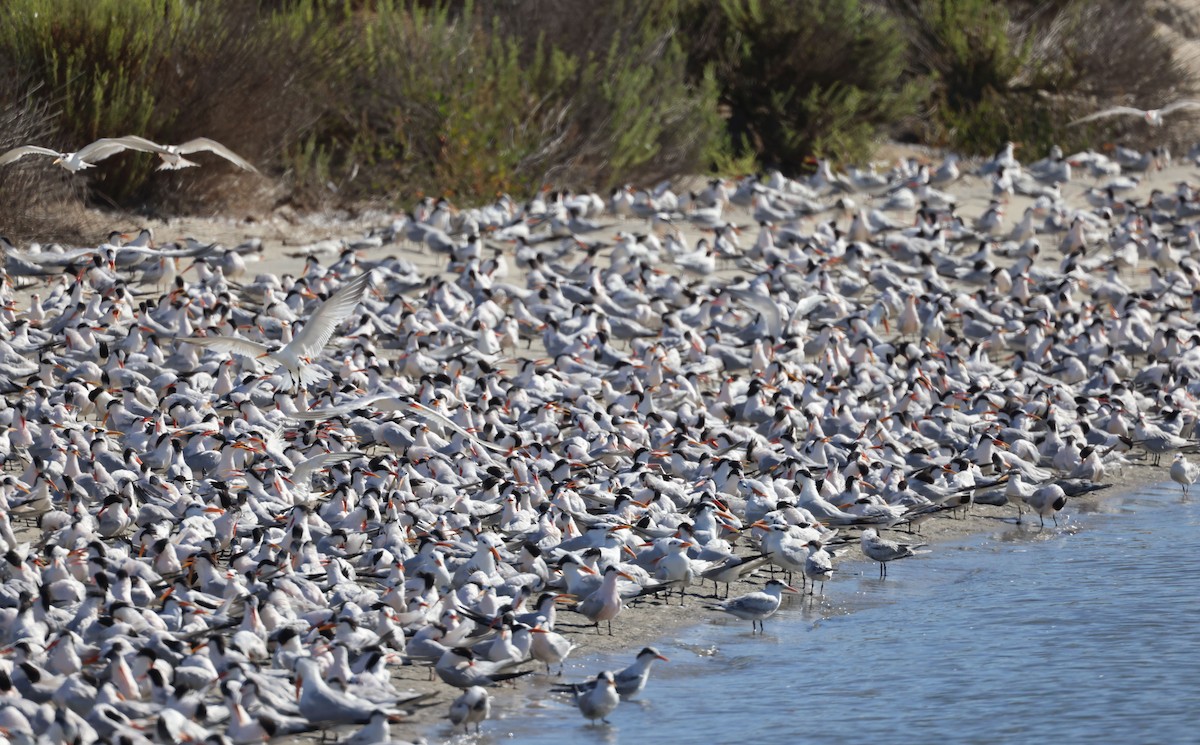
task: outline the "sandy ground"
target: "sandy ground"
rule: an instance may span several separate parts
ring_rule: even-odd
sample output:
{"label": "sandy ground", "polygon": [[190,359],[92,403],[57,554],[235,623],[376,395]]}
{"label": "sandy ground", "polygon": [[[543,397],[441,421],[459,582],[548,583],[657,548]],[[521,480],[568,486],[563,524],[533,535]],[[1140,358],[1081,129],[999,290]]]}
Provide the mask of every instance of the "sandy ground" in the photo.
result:
{"label": "sandy ground", "polygon": [[[325,263],[333,259],[345,240],[353,241],[373,228],[388,224],[394,216],[379,211],[350,219],[324,216],[300,216],[286,211],[245,221],[185,219],[148,223],[159,242],[185,236],[232,246],[254,238],[263,241],[262,259],[248,266],[249,274],[299,272],[305,255],[314,254]],[[714,611],[704,610],[698,595],[711,593],[711,587],[694,587],[683,612],[676,605],[666,606],[653,599],[625,610],[614,625],[615,635],[598,635],[589,629],[565,629],[579,646],[571,661],[578,663],[597,653],[614,652],[632,658],[638,649],[661,639],[670,639],[680,627],[724,616]],[[394,728],[396,736],[442,739],[448,732],[444,719],[449,703],[459,692],[439,682],[429,682],[427,668],[397,668],[398,683],[438,694],[435,704],[416,713],[411,723]],[[920,539],[937,545],[975,532],[996,530],[1002,521],[1012,521],[1013,509],[977,506],[963,519],[938,518],[923,524]],[[968,221],[984,212],[990,197],[990,182],[967,176],[952,189],[959,198],[959,213]],[[1167,478],[1166,469],[1134,464],[1113,476],[1111,490],[1087,497],[1088,501]],[[1176,183],[1196,176],[1194,167],[1176,162],[1169,170],[1146,177],[1129,198],[1145,199],[1153,188],[1172,190]],[[425,251],[410,249],[403,253],[428,276],[442,271],[443,260]],[[1064,195],[1072,204],[1082,204],[1081,194],[1093,184],[1087,179],[1064,185]],[[1007,206],[1005,230],[1019,219],[1030,200],[1017,196]],[[609,240],[618,229],[642,230],[644,223],[609,221],[611,230],[592,235],[591,239]],[[1042,236],[1044,262],[1056,264],[1059,259],[1056,236]],[[104,216],[112,229],[132,230],[148,224],[135,219]],[[734,212],[730,218],[748,228],[742,245],[752,241],[756,229],[747,212]],[[816,218],[825,221],[836,219],[842,228],[848,225],[849,215],[831,211]],[[855,531],[851,547],[841,561],[860,559]],[[502,738],[502,723],[485,726],[490,737]],[[912,150],[894,149],[887,151],[888,158],[914,154]],[[701,236],[697,231],[687,230],[687,238],[692,245]],[[495,696],[515,696],[512,688],[499,688]],[[537,358],[541,352],[536,345],[521,354]],[[734,585],[733,594],[751,590],[750,584]],[[1141,273],[1125,281],[1145,282],[1144,269]],[[366,251],[363,258],[371,260],[379,251]],[[1024,154],[1026,160],[1041,158],[1042,154]],[[565,613],[562,619],[571,624],[573,614]],[[936,156],[916,153],[935,161]],[[732,277],[737,271],[725,270]]]}

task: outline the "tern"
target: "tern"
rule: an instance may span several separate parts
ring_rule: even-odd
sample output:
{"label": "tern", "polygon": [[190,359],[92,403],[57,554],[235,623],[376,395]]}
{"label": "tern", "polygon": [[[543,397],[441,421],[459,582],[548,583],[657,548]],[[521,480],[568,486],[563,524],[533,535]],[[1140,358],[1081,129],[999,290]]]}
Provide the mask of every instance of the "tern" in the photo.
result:
{"label": "tern", "polygon": [[606,717],[617,707],[621,699],[616,690],[614,676],[611,671],[603,671],[596,677],[594,686],[587,690],[576,694],[576,703],[581,713],[594,724],[598,720],[608,725]]}
{"label": "tern", "polygon": [[1200,109],[1200,102],[1186,100],[1182,100],[1167,105],[1159,109],[1144,110],[1132,107],[1122,106],[1117,106],[1102,110],[1070,122],[1069,126],[1073,126],[1090,121],[1116,116],[1132,116],[1142,118],[1152,127],[1162,127],[1164,123],[1164,117],[1172,112],[1188,109]]}
{"label": "tern", "polygon": [[618,579],[623,578],[633,582],[633,577],[612,565],[606,569],[600,586],[576,605],[573,609],[589,618],[595,625],[597,633],[600,633],[599,625],[602,620],[607,623],[609,635],[613,634],[611,622],[621,611],[624,603],[618,590]]}
{"label": "tern", "polygon": [[370,272],[357,277],[338,290],[315,311],[301,330],[286,346],[273,351],[264,344],[236,337],[177,337],[175,340],[259,360],[269,371],[281,365],[289,374],[294,387],[308,386],[329,376],[325,368],[312,364],[332,336],[335,328],[355,310],[370,283]]}
{"label": "tern", "polygon": [[1044,517],[1048,515],[1052,517],[1055,525],[1057,526],[1057,513],[1065,507],[1067,496],[1063,488],[1055,482],[1038,488],[1026,498],[1026,503],[1039,515],[1040,525],[1044,528]]}
{"label": "tern", "polygon": [[449,712],[449,718],[454,726],[464,724],[464,731],[469,730],[471,724],[475,724],[477,735],[480,731],[482,722],[489,717],[491,708],[490,697],[486,689],[479,686],[472,686],[452,702]]}
{"label": "tern", "polygon": [[1181,453],[1176,453],[1170,469],[1170,476],[1172,480],[1181,485],[1183,493],[1186,496],[1191,485],[1195,483],[1200,475],[1200,467],[1188,461],[1186,457]]}
{"label": "tern", "polygon": [[917,550],[926,544],[905,544],[879,537],[875,529],[865,529],[861,535],[861,544],[863,553],[870,559],[880,563],[880,579],[885,578],[887,574],[886,566],[888,562],[927,552]]}
{"label": "tern", "polygon": [[257,169],[247,161],[227,147],[216,141],[205,137],[195,138],[179,145],[161,145],[139,137],[133,136],[125,139],[141,141],[142,149],[158,154],[162,161],[157,170],[176,170],[188,167],[194,167],[198,164],[183,157],[183,156],[201,152],[209,152],[225,159],[241,169],[257,173]]}
{"label": "tern", "polygon": [[54,163],[73,173],[92,167],[100,161],[127,150],[147,152],[159,152],[159,147],[154,143],[135,136],[113,138],[102,138],[74,152],[62,152],[40,146],[30,145],[21,146],[10,150],[0,156],[0,165],[10,164],[28,155],[43,155],[55,158]]}
{"label": "tern", "polygon": [[764,621],[778,610],[782,601],[782,592],[798,594],[796,589],[779,580],[769,580],[763,590],[749,593],[724,601],[710,607],[730,614],[740,619],[752,621],[752,631],[762,631]]}
{"label": "tern", "polygon": [[484,687],[530,674],[532,671],[505,672],[521,662],[510,660],[495,662],[480,659],[468,648],[448,648],[438,660],[434,668],[436,673],[443,681],[456,688],[467,689],[473,687]]}
{"label": "tern", "polygon": [[[628,699],[636,696],[642,692],[648,682],[653,663],[657,661],[670,661],[654,647],[645,647],[638,654],[633,664],[613,675],[617,692],[623,699]],[[579,694],[595,687],[598,681],[594,679],[579,683],[555,686],[553,690]]]}
{"label": "tern", "polygon": [[[296,662],[296,680],[299,708],[304,717],[314,723],[336,722],[341,723],[368,723],[381,708],[379,704],[346,692],[335,690],[326,683],[318,663],[310,658],[302,658]],[[432,694],[420,694],[397,701],[394,705],[414,703],[427,698]]]}

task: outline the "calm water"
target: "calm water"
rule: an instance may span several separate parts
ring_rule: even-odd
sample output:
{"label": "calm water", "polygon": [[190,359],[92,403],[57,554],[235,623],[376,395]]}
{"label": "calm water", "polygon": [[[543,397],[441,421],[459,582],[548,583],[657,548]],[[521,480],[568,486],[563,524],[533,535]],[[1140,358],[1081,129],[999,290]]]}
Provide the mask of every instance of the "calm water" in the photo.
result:
{"label": "calm water", "polygon": [[[1067,530],[1039,532],[999,523],[994,531],[956,544],[936,546],[934,554],[893,564],[887,581],[878,582],[875,565],[843,564],[814,608],[797,599],[768,622],[765,637],[751,637],[748,623],[716,621],[658,644],[672,662],[659,664],[641,702],[622,703],[606,727],[588,727],[570,702],[534,688],[521,711],[497,712],[502,721],[489,721],[479,742],[555,743],[570,742],[827,742],[831,739],[898,743],[1101,742],[1156,743],[1197,742],[1200,713],[1200,580],[1196,579],[1200,501],[1181,502],[1178,490],[1165,485],[1125,497],[1109,498],[1091,514],[1073,514]],[[567,669],[568,679],[580,679],[605,667],[623,668],[631,654]]]}

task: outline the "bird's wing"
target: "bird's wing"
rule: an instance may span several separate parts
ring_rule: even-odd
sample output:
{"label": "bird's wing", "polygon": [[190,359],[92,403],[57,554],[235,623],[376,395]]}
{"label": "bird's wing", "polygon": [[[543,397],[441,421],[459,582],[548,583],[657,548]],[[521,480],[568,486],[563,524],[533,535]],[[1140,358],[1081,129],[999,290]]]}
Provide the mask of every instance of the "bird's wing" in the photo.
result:
{"label": "bird's wing", "polygon": [[296,464],[293,473],[293,480],[307,485],[312,473],[328,465],[349,461],[364,455],[360,452],[343,452],[335,453],[331,452],[317,455]]}
{"label": "bird's wing", "polygon": [[742,290],[728,290],[729,294],[758,312],[763,318],[767,326],[768,334],[773,338],[778,338],[782,336],[784,328],[782,315],[777,305],[769,298],[753,292]]}
{"label": "bird's wing", "polygon": [[270,351],[268,347],[259,343],[236,337],[193,337],[176,337],[175,341],[188,343],[257,360],[261,363],[272,368],[278,364],[273,358],[264,356]]}
{"label": "bird's wing", "polygon": [[80,161],[87,163],[94,163],[112,156],[129,149],[150,152],[155,152],[155,149],[149,148],[133,140],[132,136],[122,138],[103,138],[87,145],[78,152],[77,156]]}
{"label": "bird's wing", "polygon": [[144,152],[152,152],[157,153],[166,152],[167,148],[164,146],[142,137],[134,135],[129,135],[116,138],[109,138],[112,142],[120,144],[127,148]]}
{"label": "bird's wing", "polygon": [[[344,415],[383,399],[393,398],[393,394],[382,392],[365,396],[333,406],[307,411],[298,411],[288,417],[301,421],[323,421]],[[396,410],[398,406],[378,407],[382,410]]]}
{"label": "bird's wing", "polygon": [[[206,256],[215,252],[219,247],[219,243],[204,244],[197,242],[191,247],[180,247],[174,248],[124,245],[115,248],[117,253],[133,253],[155,258],[188,258]],[[178,243],[168,245],[178,246]]]}
{"label": "bird's wing", "polygon": [[351,281],[340,289],[317,309],[288,346],[296,351],[299,357],[315,357],[328,342],[338,324],[351,314],[360,301],[370,280],[370,273],[367,272]]}
{"label": "bird's wing", "polygon": [[1128,115],[1140,117],[1144,116],[1146,112],[1142,110],[1130,107],[1118,106],[1102,110],[1070,122],[1068,126],[1072,126],[1097,119],[1120,115]]}
{"label": "bird's wing", "polygon": [[758,612],[763,610],[771,605],[773,598],[765,592],[753,592],[725,602],[725,609]]}
{"label": "bird's wing", "polygon": [[207,151],[224,158],[240,168],[257,173],[256,168],[247,161],[222,144],[208,138],[195,138],[176,147],[179,153],[184,155],[202,151]]}
{"label": "bird's wing", "polygon": [[407,401],[401,403],[398,408],[412,413],[424,420],[433,422],[443,427],[458,433],[471,442],[497,453],[508,453],[505,449],[497,445],[482,440],[447,417],[416,401]]}
{"label": "bird's wing", "polygon": [[84,247],[61,252],[36,252],[38,253],[13,251],[10,254],[30,263],[42,266],[66,267],[77,264],[79,260],[99,253],[99,249],[94,247]]}
{"label": "bird's wing", "polygon": [[79,153],[80,158],[86,162],[94,162],[111,156],[128,149],[142,152],[161,153],[167,151],[164,147],[147,139],[134,135],[113,138],[102,138],[84,147]]}
{"label": "bird's wing", "polygon": [[1178,110],[1200,108],[1200,102],[1187,100],[1182,100],[1170,104],[1160,109],[1160,114],[1165,115]]}
{"label": "bird's wing", "polygon": [[5,165],[14,162],[27,155],[34,154],[46,155],[58,158],[64,154],[48,148],[30,145],[13,148],[0,156],[0,165]]}

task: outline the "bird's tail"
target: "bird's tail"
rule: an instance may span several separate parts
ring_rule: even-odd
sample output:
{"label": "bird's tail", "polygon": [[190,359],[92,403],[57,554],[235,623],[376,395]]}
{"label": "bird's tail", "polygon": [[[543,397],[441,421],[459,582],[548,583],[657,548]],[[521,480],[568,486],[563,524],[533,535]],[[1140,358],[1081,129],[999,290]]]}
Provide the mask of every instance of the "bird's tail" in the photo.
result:
{"label": "bird's tail", "polygon": [[174,161],[164,161],[158,166],[157,170],[178,170],[189,167],[194,167],[199,164],[196,163],[181,157]]}

